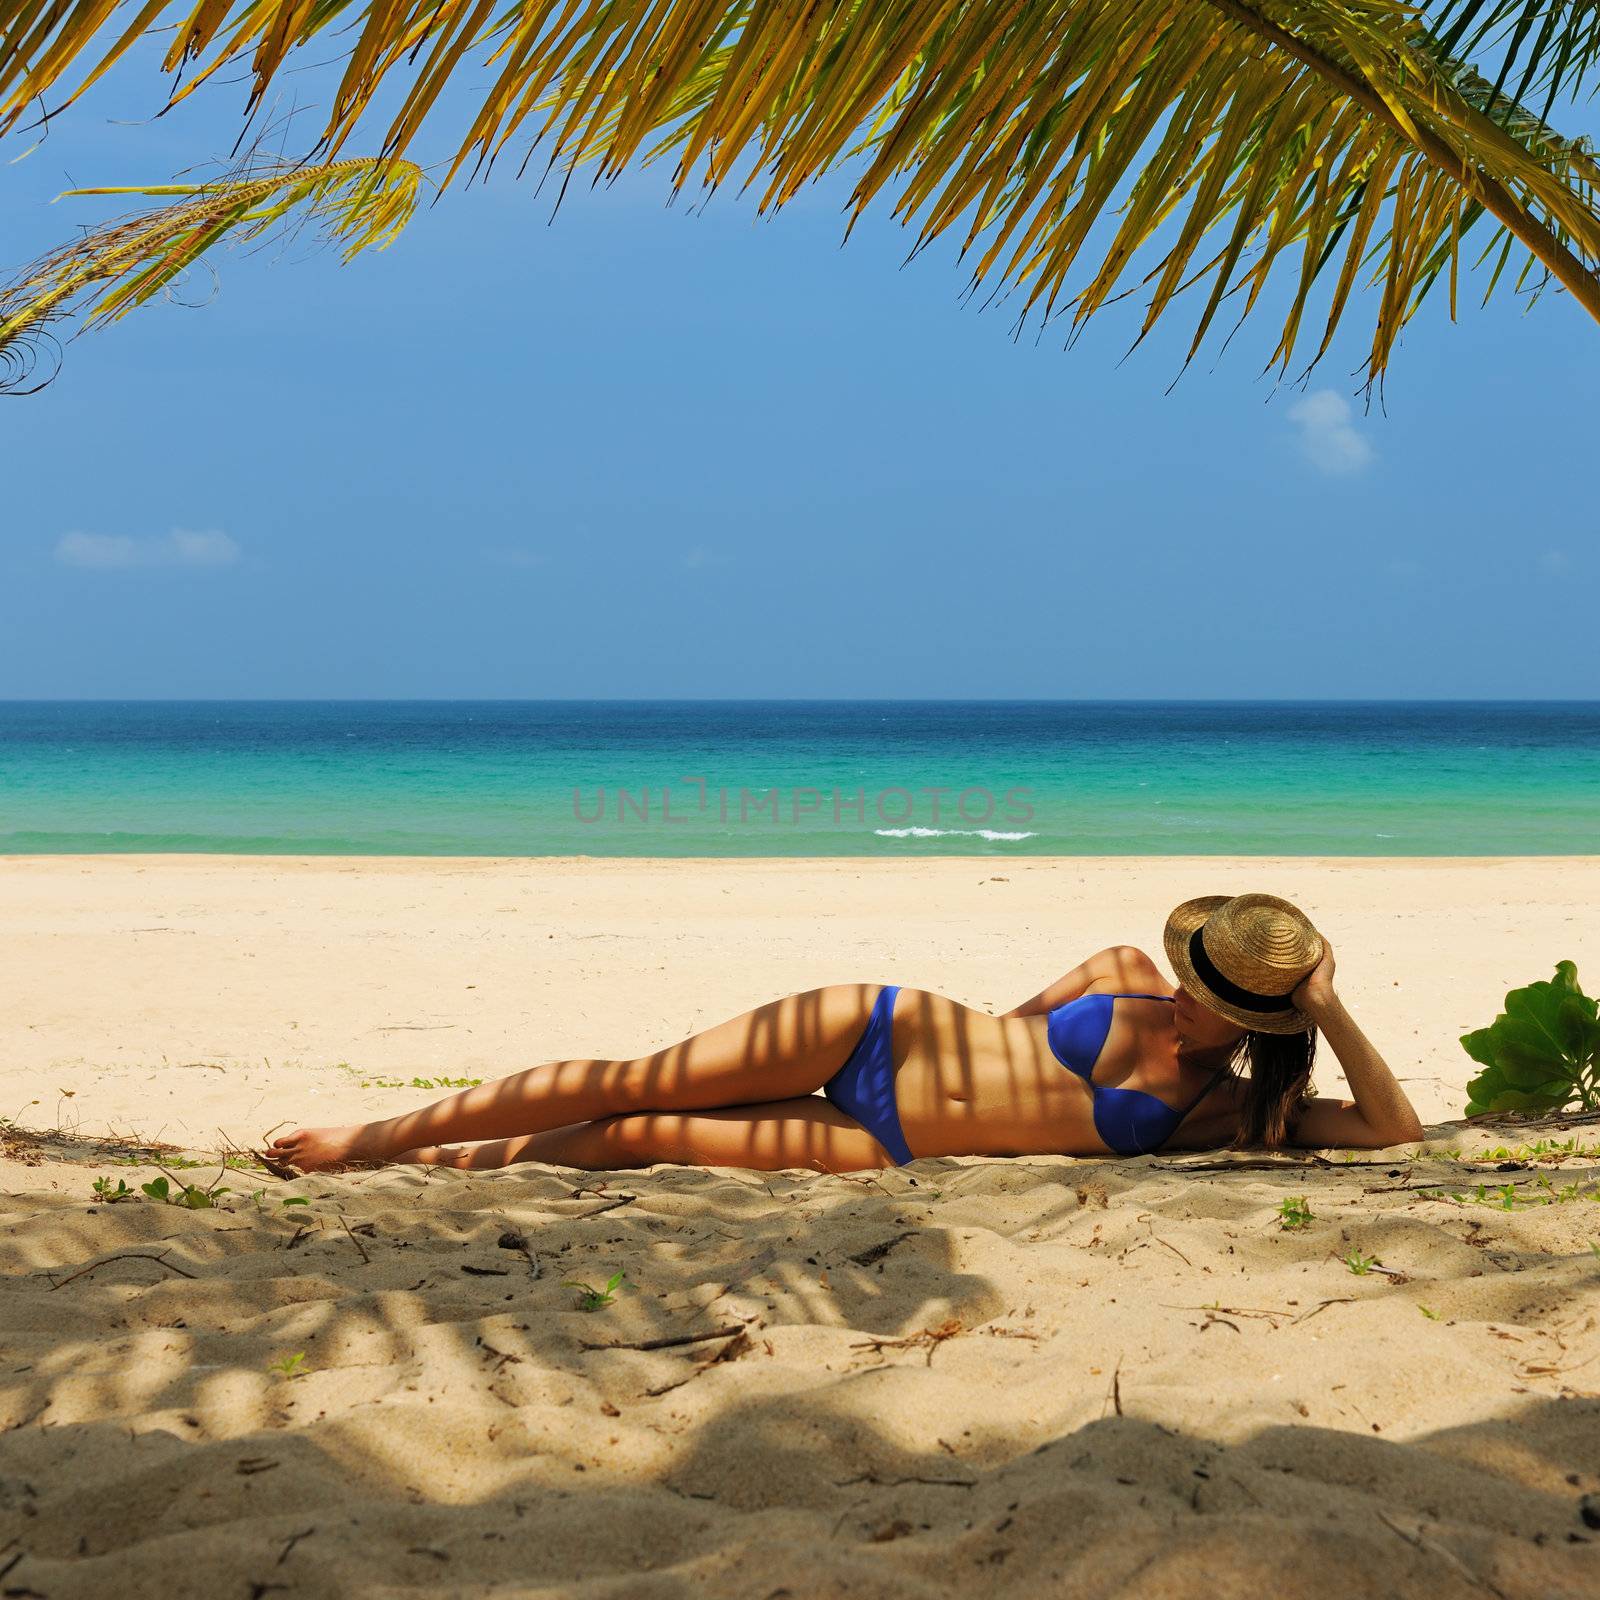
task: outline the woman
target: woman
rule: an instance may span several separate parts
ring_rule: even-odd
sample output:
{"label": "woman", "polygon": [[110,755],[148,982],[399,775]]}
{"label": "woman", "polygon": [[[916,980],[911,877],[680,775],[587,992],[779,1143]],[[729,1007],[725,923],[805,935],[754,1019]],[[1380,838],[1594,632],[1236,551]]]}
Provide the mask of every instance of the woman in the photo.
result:
{"label": "woman", "polygon": [[[372,1124],[298,1130],[271,1142],[270,1155],[304,1171],[395,1161],[480,1169],[531,1160],[598,1171],[663,1163],[850,1171],[902,1164],[919,1156],[1058,1153],[1092,1157],[1238,1145],[1378,1147],[1422,1138],[1422,1126],[1400,1085],[1334,993],[1332,951],[1302,913],[1283,899],[1256,894],[1206,897],[1179,905],[1167,922],[1163,947],[1181,982],[1174,989],[1144,952],[1124,946],[1101,952],[1004,1016],[992,1016],[928,992],[877,985],[833,985],[780,999],[654,1054],[632,1059],[551,1062],[445,1098],[416,1112]],[[1352,1090],[1349,1102],[1308,1096],[1317,1029],[1326,1035]]]}

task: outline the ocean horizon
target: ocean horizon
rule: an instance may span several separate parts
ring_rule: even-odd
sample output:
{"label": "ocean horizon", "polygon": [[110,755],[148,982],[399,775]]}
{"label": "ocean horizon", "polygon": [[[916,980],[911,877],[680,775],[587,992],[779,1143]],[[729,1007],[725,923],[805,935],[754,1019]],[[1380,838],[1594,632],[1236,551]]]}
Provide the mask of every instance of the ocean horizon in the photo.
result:
{"label": "ocean horizon", "polygon": [[0,701],[0,854],[191,852],[274,855],[569,856],[1284,855],[1412,856],[1585,855],[1600,853],[1600,701],[1537,701],[549,700],[125,701]]}

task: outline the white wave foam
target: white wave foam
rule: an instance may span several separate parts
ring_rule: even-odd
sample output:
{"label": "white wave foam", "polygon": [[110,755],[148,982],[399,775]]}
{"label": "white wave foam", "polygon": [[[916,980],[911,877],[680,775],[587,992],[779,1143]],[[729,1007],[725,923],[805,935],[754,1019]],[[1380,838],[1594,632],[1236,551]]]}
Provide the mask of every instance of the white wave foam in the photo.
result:
{"label": "white wave foam", "polygon": [[1037,836],[1033,831],[1003,831],[983,828],[975,829],[940,829],[912,826],[901,828],[880,828],[873,831],[878,836],[897,838],[933,838],[955,836],[973,836],[992,841],[1016,842]]}

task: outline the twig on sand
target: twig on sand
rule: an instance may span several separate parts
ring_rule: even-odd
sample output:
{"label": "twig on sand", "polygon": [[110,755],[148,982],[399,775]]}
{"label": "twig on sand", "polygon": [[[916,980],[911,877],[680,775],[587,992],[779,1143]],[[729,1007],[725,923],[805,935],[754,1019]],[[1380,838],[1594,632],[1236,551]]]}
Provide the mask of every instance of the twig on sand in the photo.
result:
{"label": "twig on sand", "polygon": [[1190,1172],[1206,1172],[1276,1170],[1292,1171],[1312,1166],[1337,1170],[1358,1166],[1395,1166],[1395,1162],[1376,1162],[1352,1163],[1334,1162],[1315,1154],[1292,1158],[1254,1158],[1192,1162],[1188,1161],[1152,1161],[1149,1165],[1158,1170]]}
{"label": "twig on sand", "polygon": [[285,1543],[277,1559],[276,1565],[282,1566],[297,1544],[315,1533],[315,1527],[311,1527],[302,1531],[292,1534]]}
{"label": "twig on sand", "polygon": [[665,1336],[639,1341],[580,1341],[581,1348],[588,1350],[624,1349],[650,1351],[677,1347],[724,1338],[734,1337],[746,1331],[743,1324],[734,1324],[722,1328],[694,1333]]}
{"label": "twig on sand", "polygon": [[833,1481],[840,1487],[864,1483],[880,1486],[894,1487],[910,1484],[917,1484],[941,1487],[951,1487],[970,1488],[976,1485],[978,1479],[936,1477],[917,1475],[908,1475],[885,1480],[870,1471],[850,1478]]}
{"label": "twig on sand", "polygon": [[1354,1303],[1356,1297],[1351,1296],[1324,1299],[1314,1307],[1293,1319],[1293,1325],[1297,1325],[1314,1316],[1324,1309],[1333,1304],[1346,1303]]}
{"label": "twig on sand", "polygon": [[[580,1220],[594,1217],[629,1204],[637,1200],[638,1196],[634,1194],[625,1194],[616,1197],[586,1211],[575,1214],[575,1219]],[[594,1191],[578,1191],[581,1193]]]}
{"label": "twig on sand", "polygon": [[1190,1311],[1219,1312],[1234,1316],[1270,1319],[1268,1320],[1290,1319],[1291,1315],[1288,1311],[1282,1311],[1254,1308],[1242,1308],[1218,1304],[1204,1305],[1176,1305],[1168,1303],[1161,1303],[1163,1308]]}
{"label": "twig on sand", "polygon": [[1569,1126],[1600,1122],[1600,1110],[1578,1113],[1559,1112],[1553,1113],[1504,1112],[1469,1119],[1465,1125],[1474,1129],[1491,1128],[1535,1129],[1549,1127],[1560,1129]]}
{"label": "twig on sand", "polygon": [[285,1181],[294,1181],[306,1175],[262,1149],[247,1152],[251,1160],[257,1163],[271,1175]]}
{"label": "twig on sand", "polygon": [[903,1191],[898,1193],[887,1186],[875,1176],[869,1174],[863,1175],[829,1171],[827,1175],[834,1177],[842,1181],[864,1187],[875,1187],[891,1198],[902,1198]]}
{"label": "twig on sand", "polygon": [[679,1387],[718,1364],[736,1359],[753,1347],[746,1328],[741,1327],[720,1349],[698,1360],[686,1374],[669,1382],[647,1388],[645,1394],[656,1398]]}
{"label": "twig on sand", "polygon": [[1112,1397],[1115,1414],[1120,1417],[1124,1415],[1120,1386],[1120,1370],[1123,1358],[1119,1355],[1113,1376]]}
{"label": "twig on sand", "polygon": [[223,1153],[223,1162],[225,1167],[229,1158],[235,1158],[253,1165],[265,1165],[261,1154],[241,1147],[226,1134],[222,1129],[218,1127],[216,1131],[220,1139]]}
{"label": "twig on sand", "polygon": [[134,1259],[150,1260],[187,1279],[196,1279],[198,1275],[188,1271],[167,1260],[164,1254],[135,1251],[115,1254],[84,1267],[64,1278],[57,1280],[50,1273],[52,1291],[115,1261]]}
{"label": "twig on sand", "polygon": [[941,1343],[966,1331],[960,1319],[952,1318],[935,1327],[930,1327],[908,1336],[896,1338],[881,1338],[875,1337],[851,1345],[851,1349],[872,1349],[875,1353],[887,1348],[911,1348],[925,1345],[927,1351],[926,1364],[930,1366],[934,1352]]}
{"label": "twig on sand", "polygon": [[475,1344],[482,1348],[496,1363],[496,1375],[508,1364],[522,1364],[523,1358],[511,1352],[502,1351],[491,1345],[480,1335],[474,1340]]}
{"label": "twig on sand", "polygon": [[360,1254],[364,1264],[370,1264],[370,1255],[350,1228],[342,1213],[337,1217],[347,1236]]}
{"label": "twig on sand", "polygon": [[1423,1534],[1420,1528],[1412,1532],[1401,1527],[1379,1508],[1374,1513],[1381,1522],[1406,1543],[1414,1548],[1438,1556],[1475,1586],[1479,1587],[1504,1600],[1504,1592],[1489,1580],[1476,1573],[1456,1554],[1441,1544]]}
{"label": "twig on sand", "polygon": [[1151,1238],[1157,1243],[1168,1249],[1187,1265],[1192,1268],[1193,1264],[1188,1257],[1175,1246],[1160,1236],[1155,1234],[1152,1229]]}

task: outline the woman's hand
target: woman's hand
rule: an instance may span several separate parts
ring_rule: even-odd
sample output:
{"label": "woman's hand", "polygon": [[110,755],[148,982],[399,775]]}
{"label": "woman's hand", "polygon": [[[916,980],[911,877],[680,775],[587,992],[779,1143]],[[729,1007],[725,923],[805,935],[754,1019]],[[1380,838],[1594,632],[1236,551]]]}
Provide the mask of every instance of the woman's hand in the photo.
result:
{"label": "woman's hand", "polygon": [[1333,984],[1335,961],[1331,946],[1324,941],[1324,954],[1318,964],[1294,990],[1291,997],[1297,1007],[1314,1020],[1338,1003]]}

